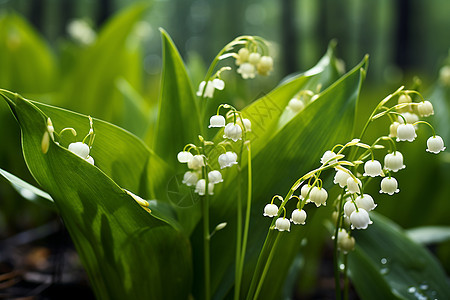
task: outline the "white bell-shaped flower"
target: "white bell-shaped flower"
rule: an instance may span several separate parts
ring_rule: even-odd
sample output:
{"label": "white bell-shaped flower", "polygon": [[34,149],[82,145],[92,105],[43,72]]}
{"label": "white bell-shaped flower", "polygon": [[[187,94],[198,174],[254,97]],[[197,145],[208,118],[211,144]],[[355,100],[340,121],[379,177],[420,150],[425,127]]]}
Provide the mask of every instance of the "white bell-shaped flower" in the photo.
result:
{"label": "white bell-shaped flower", "polygon": [[219,154],[218,160],[219,164],[222,170],[224,168],[234,166],[232,165],[237,164],[237,154],[233,152],[229,151],[225,153],[220,155]]}
{"label": "white bell-shaped flower", "polygon": [[361,188],[362,184],[360,180],[357,177],[356,180],[352,177],[349,177],[347,180],[347,188],[349,193],[356,193],[360,194],[361,192]]}
{"label": "white bell-shaped flower", "polygon": [[193,158],[193,154],[187,151],[182,151],[177,154],[177,158],[180,163],[187,163]]}
{"label": "white bell-shaped flower", "polygon": [[260,54],[256,52],[253,52],[249,54],[249,58],[248,59],[249,63],[250,63],[256,66],[260,61],[261,57],[261,54]]}
{"label": "white bell-shaped flower", "polygon": [[300,191],[300,197],[301,199],[305,199],[309,198],[310,195],[307,194],[310,193],[310,189],[312,189],[312,186],[308,185],[310,184],[306,184],[304,185],[303,185]]}
{"label": "white bell-shaped flower", "polygon": [[373,198],[368,194],[363,194],[362,196],[358,196],[355,200],[355,202],[358,208],[362,208],[366,210],[366,211],[370,211],[374,209],[377,205],[374,202]]}
{"label": "white bell-shaped flower", "polygon": [[347,253],[353,250],[354,250],[355,243],[355,239],[351,236],[350,236],[346,230],[341,228],[338,232],[337,243],[338,249],[342,251],[343,253]]}
{"label": "white bell-shaped flower", "polygon": [[[206,180],[204,179],[200,179],[196,184],[195,191],[193,192],[197,193],[202,196],[205,195],[206,191]],[[208,193],[209,195],[213,195],[214,185],[215,184],[209,183],[208,186]]]}
{"label": "white bell-shaped flower", "polygon": [[204,159],[202,155],[194,155],[187,163],[188,168],[190,169],[197,170],[205,166]]}
{"label": "white bell-shaped flower", "polygon": [[305,211],[304,210],[296,209],[292,212],[290,221],[295,224],[300,224],[304,226],[307,215]]}
{"label": "white bell-shaped flower", "polygon": [[290,231],[290,221],[288,219],[280,217],[280,218],[277,219],[275,223],[275,229],[279,230],[280,231]]}
{"label": "white bell-shaped flower", "polygon": [[434,111],[432,103],[428,101],[423,101],[419,103],[417,107],[419,114],[422,117],[427,117],[431,115],[434,115]]}
{"label": "white bell-shaped flower", "polygon": [[267,76],[273,68],[273,61],[272,57],[268,56],[262,56],[256,66],[258,74],[265,76]]}
{"label": "white bell-shaped flower", "polygon": [[256,74],[256,69],[254,65],[250,63],[246,62],[244,63],[242,63],[237,70],[237,73],[241,74],[241,75],[243,79],[254,78]]}
{"label": "white bell-shaped flower", "polygon": [[233,140],[235,143],[238,139],[239,141],[242,137],[242,128],[237,124],[231,123],[229,123],[225,126],[223,138],[227,138]]}
{"label": "white bell-shaped flower", "polygon": [[336,175],[335,173],[334,181],[333,181],[335,184],[339,184],[340,187],[343,188],[347,185],[347,180],[352,177],[346,172],[341,170],[337,170]]}
{"label": "white bell-shaped flower", "polygon": [[398,121],[400,124],[404,124],[404,119],[406,119],[406,123],[408,124],[412,124],[418,121],[419,120],[419,116],[417,114],[409,112],[405,112],[400,115],[402,116],[398,116]]}
{"label": "white bell-shaped flower", "polygon": [[225,82],[222,80],[218,78],[214,78],[216,79],[213,79],[212,83],[215,89],[219,90],[223,90],[225,86]]}
{"label": "white bell-shaped flower", "polygon": [[358,208],[358,210],[356,210],[351,214],[350,219],[352,229],[366,229],[369,225],[373,223],[370,219],[369,214],[366,210],[362,208]]}
{"label": "white bell-shaped flower", "polygon": [[322,165],[323,164],[328,163],[328,164],[332,164],[338,161],[333,159],[337,156],[336,155],[333,151],[327,150],[323,155],[320,161]]}
{"label": "white bell-shaped flower", "polygon": [[225,119],[222,115],[213,115],[210,119],[210,126],[209,124],[208,128],[217,127],[225,127],[226,120]]}
{"label": "white bell-shaped flower", "polygon": [[250,52],[249,51],[247,48],[242,48],[238,51],[235,63],[239,66],[240,65],[243,63],[248,61]]}
{"label": "white bell-shaped flower", "polygon": [[400,124],[397,129],[397,141],[407,141],[412,142],[417,137],[414,126],[411,124]]}
{"label": "white bell-shaped flower", "polygon": [[[400,95],[398,100],[398,104],[401,104],[412,103],[412,100],[410,96],[406,94],[401,94],[403,95]],[[398,113],[399,111],[400,113],[409,111],[411,109],[411,105],[405,105],[407,106],[397,109]]]}
{"label": "white bell-shaped flower", "polygon": [[352,200],[348,200],[344,205],[344,215],[348,217],[350,217],[352,213],[356,210],[356,207]]}
{"label": "white bell-shaped flower", "polygon": [[242,128],[243,130],[245,127],[245,131],[250,132],[251,130],[251,125],[252,125],[250,120],[246,118],[242,119],[242,121],[239,117],[237,120],[237,124],[239,124]]}
{"label": "white bell-shaped flower", "polygon": [[278,208],[277,205],[273,204],[270,203],[265,206],[263,215],[265,216],[272,217],[277,216],[278,212]]}
{"label": "white bell-shaped flower", "polygon": [[389,132],[389,137],[393,138],[396,137],[397,137],[397,133],[398,127],[400,124],[399,122],[394,122],[390,125],[389,129],[390,133]]}
{"label": "white bell-shaped flower", "polygon": [[90,149],[88,145],[82,142],[77,142],[69,144],[68,149],[70,151],[80,157],[84,159],[87,159],[89,155]]}
{"label": "white bell-shaped flower", "polygon": [[222,182],[223,182],[222,174],[217,170],[213,170],[208,173],[208,179],[210,183],[215,184]]}
{"label": "white bell-shaped flower", "polygon": [[395,172],[405,168],[407,167],[403,164],[403,155],[398,151],[394,151],[394,152],[387,154],[384,159],[384,167],[388,170]]}
{"label": "white bell-shaped flower", "polygon": [[437,154],[438,153],[445,150],[447,148],[444,146],[444,142],[443,140],[440,136],[436,136],[438,135],[430,137],[427,141],[427,147],[426,151],[429,152]]}
{"label": "white bell-shaped flower", "polygon": [[365,174],[364,172],[363,176],[367,176],[374,177],[383,175],[381,163],[379,161],[375,160],[370,160],[366,162],[364,166]]}
{"label": "white bell-shaped flower", "polygon": [[321,205],[326,205],[326,202],[328,195],[327,191],[323,188],[319,188],[316,186],[314,187],[313,187],[310,193],[310,200],[318,207]]}
{"label": "white bell-shaped flower", "polygon": [[305,104],[303,100],[295,98],[292,98],[289,102],[287,106],[287,108],[291,110],[292,112],[297,113],[304,109],[305,108]]}
{"label": "white bell-shaped flower", "polygon": [[381,182],[381,188],[380,193],[385,193],[391,195],[392,195],[399,192],[397,180],[393,177],[385,177]]}
{"label": "white bell-shaped flower", "polygon": [[197,184],[198,180],[198,175],[196,172],[188,171],[184,174],[183,178],[182,183],[187,185],[188,186],[193,186]]}

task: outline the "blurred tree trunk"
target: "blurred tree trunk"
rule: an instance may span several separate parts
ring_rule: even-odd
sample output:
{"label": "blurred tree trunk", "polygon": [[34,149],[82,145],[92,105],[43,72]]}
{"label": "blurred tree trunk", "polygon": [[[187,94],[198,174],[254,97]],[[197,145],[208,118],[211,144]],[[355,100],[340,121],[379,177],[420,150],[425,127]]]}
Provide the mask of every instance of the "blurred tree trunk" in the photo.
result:
{"label": "blurred tree trunk", "polygon": [[102,24],[106,22],[111,15],[113,7],[112,8],[113,5],[111,0],[99,0],[98,3],[98,8],[96,22],[97,20],[97,28],[99,28],[103,25]]}
{"label": "blurred tree trunk", "polygon": [[398,14],[396,19],[397,23],[396,29],[396,38],[397,44],[393,47],[395,47],[395,59],[398,66],[402,69],[407,69],[411,61],[408,54],[411,50],[410,45],[410,32],[408,29],[409,24],[410,24],[409,20],[411,11],[411,4],[409,0],[397,0],[397,8],[396,10]]}
{"label": "blurred tree trunk", "polygon": [[283,64],[284,73],[289,74],[297,71],[298,63],[298,55],[297,44],[298,36],[296,28],[295,19],[295,12],[296,10],[295,5],[296,1],[288,0],[282,0],[281,5],[282,5],[281,14],[281,39],[282,45],[281,55],[283,59]]}
{"label": "blurred tree trunk", "polygon": [[43,22],[44,18],[44,1],[42,0],[34,0],[30,2],[29,19],[31,23],[32,23],[36,30],[43,32],[43,28],[44,26]]}

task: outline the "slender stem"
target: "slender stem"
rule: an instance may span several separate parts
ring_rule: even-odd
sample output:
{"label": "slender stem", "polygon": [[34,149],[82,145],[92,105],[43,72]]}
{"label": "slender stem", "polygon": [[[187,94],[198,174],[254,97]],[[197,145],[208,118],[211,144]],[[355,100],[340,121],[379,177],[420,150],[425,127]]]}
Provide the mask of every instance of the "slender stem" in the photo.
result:
{"label": "slender stem", "polygon": [[210,243],[209,220],[209,199],[208,194],[204,194],[206,195],[202,197],[203,224],[204,245],[204,279],[205,299],[207,300],[211,299],[210,292]]}
{"label": "slender stem", "polygon": [[252,175],[251,156],[251,152],[250,141],[247,145],[248,157],[248,179],[247,200],[247,204],[246,209],[244,229],[242,242],[242,246],[241,250],[240,259],[237,266],[238,270],[236,276],[235,295],[235,299],[239,299],[239,295],[242,277],[243,269],[245,258],[247,242],[251,208],[252,190]]}
{"label": "slender stem", "polygon": [[280,234],[277,234],[275,240],[274,244],[272,245],[271,250],[266,263],[263,271],[253,298],[254,300],[257,299],[258,299],[259,294],[261,291],[265,278],[267,274],[272,260],[274,256],[275,250],[277,246],[279,240]]}
{"label": "slender stem", "polygon": [[[237,209],[237,222],[236,245],[236,250],[235,273],[235,280],[234,299],[238,300],[240,293],[241,279],[240,268],[242,249],[242,191],[241,174],[240,164],[239,164],[237,180],[238,180]],[[242,155],[242,150],[241,153]]]}

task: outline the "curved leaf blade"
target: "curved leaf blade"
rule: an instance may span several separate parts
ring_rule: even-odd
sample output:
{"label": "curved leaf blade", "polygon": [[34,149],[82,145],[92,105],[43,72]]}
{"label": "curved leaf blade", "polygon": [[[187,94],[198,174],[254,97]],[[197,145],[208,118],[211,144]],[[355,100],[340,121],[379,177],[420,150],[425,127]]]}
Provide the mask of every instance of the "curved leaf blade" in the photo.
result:
{"label": "curved leaf blade", "polygon": [[[22,141],[24,156],[30,170],[36,180],[53,198],[85,266],[98,298],[107,299],[115,298],[124,299],[148,299],[152,297],[162,299],[167,295],[179,298],[188,298],[189,288],[178,290],[171,289],[173,285],[183,283],[187,288],[190,284],[192,273],[189,242],[185,236],[165,222],[146,212],[119,186],[97,167],[91,165],[58,144],[50,142],[47,153],[43,154],[41,148],[42,138],[46,129],[46,117],[37,106],[26,100],[17,97],[12,106],[22,130]],[[165,282],[157,281],[166,268],[172,269],[179,268],[183,269],[175,276],[164,276]],[[145,252],[157,255],[153,260],[146,260]],[[67,116],[77,118],[82,116],[65,112]],[[162,260],[165,264],[150,264],[156,260]],[[153,278],[154,282],[147,279]]]}
{"label": "curved leaf blade", "polygon": [[[442,268],[434,257],[424,248],[410,239],[398,226],[388,219],[373,212],[371,217],[375,223],[363,232],[356,232],[355,236],[357,247],[356,251],[349,254],[349,268],[352,281],[360,295],[365,299],[381,299],[376,297],[378,286],[374,285],[369,286],[366,282],[383,282],[390,287],[390,292],[381,298],[388,298],[391,294],[404,299],[448,299],[450,295],[450,284]],[[360,276],[363,272],[366,276]]]}

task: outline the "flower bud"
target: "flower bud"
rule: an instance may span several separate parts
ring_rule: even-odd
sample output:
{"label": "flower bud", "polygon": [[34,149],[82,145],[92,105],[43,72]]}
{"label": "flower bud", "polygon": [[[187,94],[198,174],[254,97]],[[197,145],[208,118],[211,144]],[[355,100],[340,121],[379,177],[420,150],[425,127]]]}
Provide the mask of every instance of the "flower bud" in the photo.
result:
{"label": "flower bud", "polygon": [[397,137],[397,132],[398,126],[401,124],[398,122],[394,122],[390,125],[389,132],[390,130],[389,137],[394,138],[392,137]]}
{"label": "flower bud", "polygon": [[265,76],[267,76],[269,73],[273,68],[273,61],[272,57],[268,56],[262,56],[258,63],[257,64],[257,70],[258,74]]}
{"label": "flower bud", "polygon": [[[412,103],[412,100],[410,96],[406,94],[401,94],[403,95],[400,95],[398,100],[398,104]],[[398,112],[403,113],[401,112],[406,112],[412,109],[410,105],[407,105],[407,106],[397,109]]]}
{"label": "flower bud", "polygon": [[250,54],[248,60],[250,64],[254,65],[256,66],[259,62],[261,58],[261,55],[259,53],[255,52],[251,53]]}
{"label": "flower bud", "polygon": [[303,100],[295,98],[292,98],[289,102],[287,106],[292,112],[297,113],[304,109],[305,105]]}
{"label": "flower bud", "polygon": [[347,253],[353,250],[354,250],[355,243],[355,239],[349,235],[345,229],[339,229],[338,233],[337,242],[338,249],[344,252],[345,253]]}

